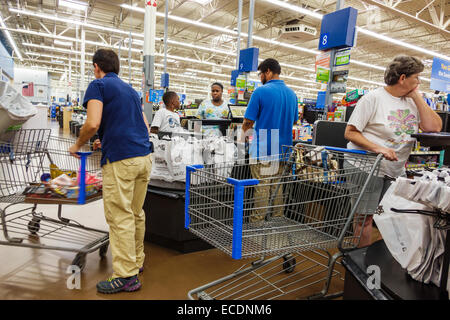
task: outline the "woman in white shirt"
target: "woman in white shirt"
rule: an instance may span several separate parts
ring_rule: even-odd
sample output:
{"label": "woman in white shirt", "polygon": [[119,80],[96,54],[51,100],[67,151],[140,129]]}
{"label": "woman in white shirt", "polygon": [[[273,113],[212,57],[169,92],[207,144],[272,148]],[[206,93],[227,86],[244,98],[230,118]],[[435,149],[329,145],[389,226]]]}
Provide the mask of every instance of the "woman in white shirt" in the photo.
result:
{"label": "woman in white shirt", "polygon": [[[197,117],[204,119],[224,119],[228,118],[229,109],[228,108],[228,104],[223,98],[223,84],[216,82],[211,85],[211,93],[212,99],[204,101],[200,106],[197,113]],[[220,131],[218,126],[203,126],[203,131],[204,135],[212,134],[220,136],[222,135]]]}
{"label": "woman in white shirt", "polygon": [[[405,174],[405,164],[412,150],[415,140],[410,134],[418,133],[419,128],[425,132],[439,132],[442,128],[442,121],[438,114],[431,109],[426,103],[418,89],[420,83],[419,76],[425,67],[419,59],[409,56],[398,56],[387,67],[384,78],[387,86],[371,91],[358,102],[346,128],[345,137],[349,142],[348,149],[360,149],[384,155],[378,176],[375,180],[375,192],[365,194],[357,212],[362,213],[373,211],[376,207],[389,186],[389,182],[384,179],[385,175],[396,178]],[[359,246],[363,247],[371,244],[372,216],[368,215],[365,220]],[[345,166],[350,169],[355,167],[350,163],[346,161]],[[354,232],[361,232],[360,225]]]}

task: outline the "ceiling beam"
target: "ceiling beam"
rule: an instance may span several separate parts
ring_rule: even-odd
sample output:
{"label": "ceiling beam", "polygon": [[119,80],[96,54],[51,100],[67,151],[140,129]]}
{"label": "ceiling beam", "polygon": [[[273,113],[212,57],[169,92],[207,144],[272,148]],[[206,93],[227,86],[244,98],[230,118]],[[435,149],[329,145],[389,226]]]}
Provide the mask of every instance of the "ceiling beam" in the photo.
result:
{"label": "ceiling beam", "polygon": [[426,21],[413,16],[407,13],[392,7],[390,7],[386,5],[375,0],[360,0],[360,1],[377,6],[398,16],[400,16],[415,23],[417,23],[425,27],[431,28],[438,32],[446,38],[444,39],[449,39],[450,37],[450,31],[448,31],[436,25]]}

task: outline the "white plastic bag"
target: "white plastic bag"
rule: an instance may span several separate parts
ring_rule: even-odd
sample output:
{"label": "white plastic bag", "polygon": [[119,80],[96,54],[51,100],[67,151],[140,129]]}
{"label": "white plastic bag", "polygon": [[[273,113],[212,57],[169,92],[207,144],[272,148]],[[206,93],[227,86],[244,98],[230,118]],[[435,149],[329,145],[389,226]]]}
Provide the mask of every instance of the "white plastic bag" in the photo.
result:
{"label": "white plastic bag", "polygon": [[431,241],[429,221],[427,216],[418,214],[404,213],[395,213],[390,209],[393,208],[404,210],[431,210],[426,205],[420,204],[395,195],[393,191],[397,186],[395,181],[386,192],[380,204],[384,212],[379,215],[374,215],[374,220],[388,248],[392,255],[404,269],[414,270],[422,265],[423,260],[426,258],[427,248]]}
{"label": "white plastic bag", "polygon": [[184,138],[180,137],[172,137],[169,150],[170,154],[170,161],[168,162],[169,170],[171,174],[174,181],[186,181],[186,166],[194,164],[193,162],[194,154],[194,145],[187,142]]}
{"label": "white plastic bag", "polygon": [[168,163],[170,160],[170,146],[171,140],[164,137],[161,140],[154,136],[153,135],[150,139],[153,144],[154,148],[152,163],[152,168],[150,176],[150,179],[154,179],[161,180],[169,182],[173,182],[174,180],[169,169]]}

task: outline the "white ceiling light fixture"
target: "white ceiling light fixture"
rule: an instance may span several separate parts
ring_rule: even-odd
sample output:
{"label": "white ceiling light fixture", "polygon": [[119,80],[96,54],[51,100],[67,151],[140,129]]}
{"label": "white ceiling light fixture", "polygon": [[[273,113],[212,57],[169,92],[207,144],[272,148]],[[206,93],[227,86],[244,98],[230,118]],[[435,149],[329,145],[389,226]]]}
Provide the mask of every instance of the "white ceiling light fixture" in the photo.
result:
{"label": "white ceiling light fixture", "polygon": [[54,43],[55,45],[59,45],[71,47],[73,44],[72,42],[68,41],[63,41],[56,39],[55,38]]}
{"label": "white ceiling light fixture", "polygon": [[272,4],[276,6],[284,8],[292,11],[310,16],[316,19],[321,20],[323,17],[323,15],[304,8],[299,7],[282,1],[274,0],[262,0],[264,1]]}
{"label": "white ceiling light fixture", "polygon": [[445,60],[450,60],[450,56],[447,56],[427,49],[414,45],[405,42],[397,39],[394,39],[378,33],[370,31],[360,27],[356,27],[358,32],[365,34],[378,39],[381,40],[410,49],[427,54],[433,56],[441,58]]}
{"label": "white ceiling light fixture", "polygon": [[23,61],[23,58],[16,44],[9,31],[8,31],[3,19],[3,18],[0,13],[0,26],[5,29],[3,30],[6,37],[13,48],[13,49],[20,61]]}
{"label": "white ceiling light fixture", "polygon": [[59,0],[59,6],[61,6],[76,10],[82,11],[86,11],[88,7],[88,4],[84,2],[73,0]]}
{"label": "white ceiling light fixture", "polygon": [[197,3],[198,3],[203,6],[204,6],[210,3],[212,0],[192,0]]}

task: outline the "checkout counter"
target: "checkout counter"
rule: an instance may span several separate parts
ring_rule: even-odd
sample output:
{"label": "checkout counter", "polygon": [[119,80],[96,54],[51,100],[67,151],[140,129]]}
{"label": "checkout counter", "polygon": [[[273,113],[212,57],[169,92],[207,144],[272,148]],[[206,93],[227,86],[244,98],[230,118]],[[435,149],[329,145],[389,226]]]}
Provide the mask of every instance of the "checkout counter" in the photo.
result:
{"label": "checkout counter", "polygon": [[[185,183],[181,182],[170,182],[152,179],[149,184],[147,194],[144,205],[144,210],[146,214],[146,229],[145,240],[184,253],[193,252],[213,248],[210,244],[199,238],[184,228],[185,210]],[[198,137],[202,135],[201,130],[202,126],[217,125],[225,137],[228,129],[238,130],[242,123],[246,107],[238,106],[234,107],[230,106],[229,118],[213,120],[195,118],[197,109],[191,109],[186,113],[186,117],[181,118],[182,126],[190,132],[180,136],[186,135]],[[158,134],[159,138],[166,136],[172,136],[172,134],[162,132]]]}
{"label": "checkout counter", "polygon": [[[408,274],[392,256],[382,239],[366,248],[359,249],[345,255],[342,262],[346,270],[344,293],[344,299],[379,299],[384,300],[388,299],[399,300],[449,300],[449,292],[447,292],[447,277],[443,276],[439,287],[432,284],[425,284],[412,279]],[[439,149],[444,149],[446,154],[450,153],[450,133],[446,132],[439,133],[423,133],[411,135],[419,140],[422,146],[427,146]],[[376,265],[380,267],[381,277],[381,289],[369,289],[367,284],[369,276],[367,273],[367,266]],[[446,222],[447,229],[442,274],[447,276],[450,262],[450,215]],[[450,165],[447,156],[444,165]]]}

